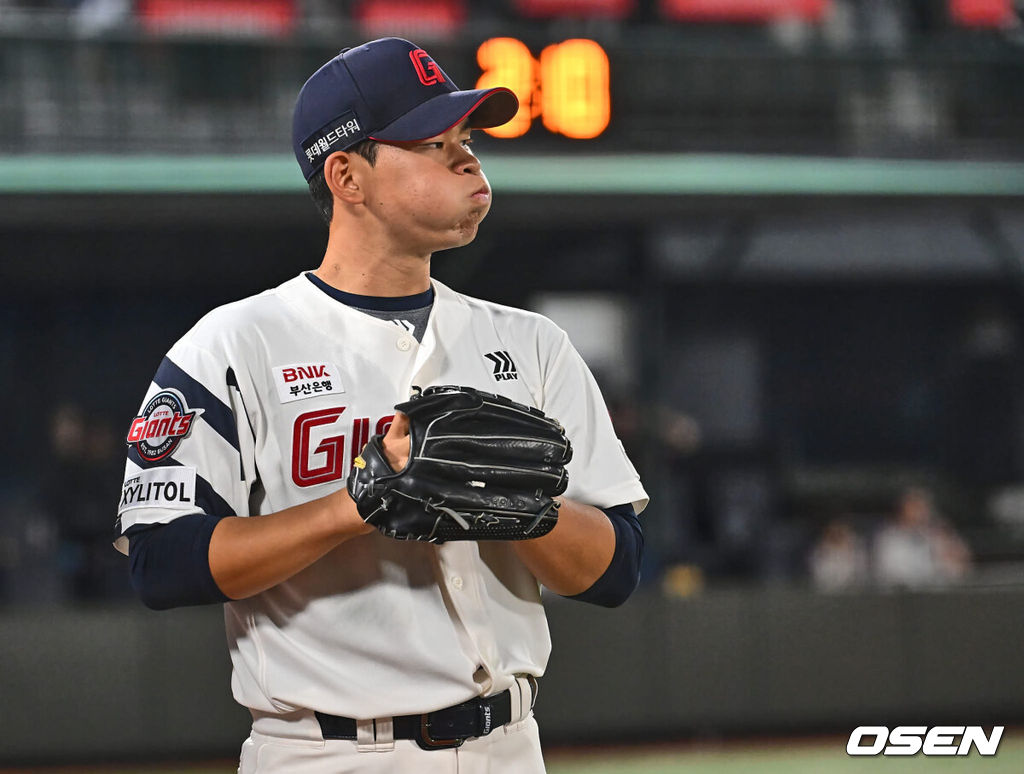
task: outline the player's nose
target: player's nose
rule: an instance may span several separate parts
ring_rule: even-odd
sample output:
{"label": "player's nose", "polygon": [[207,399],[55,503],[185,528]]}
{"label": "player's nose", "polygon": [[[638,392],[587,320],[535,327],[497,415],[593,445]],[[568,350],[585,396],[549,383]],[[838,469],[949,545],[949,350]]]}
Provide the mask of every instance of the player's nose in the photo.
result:
{"label": "player's nose", "polygon": [[480,174],[481,166],[478,158],[470,152],[464,148],[460,150],[460,155],[457,160],[455,166],[455,171],[461,174]]}

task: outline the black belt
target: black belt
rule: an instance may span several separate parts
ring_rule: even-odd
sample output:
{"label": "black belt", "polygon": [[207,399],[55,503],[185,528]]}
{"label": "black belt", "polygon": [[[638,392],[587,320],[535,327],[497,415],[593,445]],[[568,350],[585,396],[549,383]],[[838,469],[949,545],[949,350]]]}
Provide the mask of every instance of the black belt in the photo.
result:
{"label": "black belt", "polygon": [[[485,736],[495,729],[511,722],[511,692],[507,690],[494,696],[473,699],[451,707],[420,715],[393,716],[393,739],[414,739],[420,747],[425,750],[459,747],[468,738]],[[315,712],[325,739],[357,740],[357,722],[354,718],[341,717]]]}

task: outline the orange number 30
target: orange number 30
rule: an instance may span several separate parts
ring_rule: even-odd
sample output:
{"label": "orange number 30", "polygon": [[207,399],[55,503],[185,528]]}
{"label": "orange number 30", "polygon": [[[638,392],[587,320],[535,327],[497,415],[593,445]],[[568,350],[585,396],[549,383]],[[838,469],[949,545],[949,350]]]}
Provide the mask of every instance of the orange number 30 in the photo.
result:
{"label": "orange number 30", "polygon": [[495,38],[484,42],[478,49],[477,60],[484,72],[476,84],[477,89],[504,85],[514,91],[520,102],[520,109],[510,122],[484,131],[494,136],[506,138],[521,136],[528,131],[534,118],[539,115],[547,130],[573,138],[586,139],[597,137],[607,128],[610,118],[610,70],[608,57],[599,44],[589,39],[573,39],[548,46],[541,52],[539,63],[522,41],[512,38]]}

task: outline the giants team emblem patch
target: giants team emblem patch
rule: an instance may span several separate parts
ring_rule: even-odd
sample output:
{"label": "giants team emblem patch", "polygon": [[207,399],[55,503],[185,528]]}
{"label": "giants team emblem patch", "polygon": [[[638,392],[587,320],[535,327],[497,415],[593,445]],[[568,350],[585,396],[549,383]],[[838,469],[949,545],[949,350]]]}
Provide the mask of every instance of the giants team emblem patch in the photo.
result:
{"label": "giants team emblem patch", "polygon": [[275,367],[273,371],[278,394],[281,404],[312,397],[342,393],[344,389],[339,377],[339,370],[334,364],[321,361],[309,363],[294,364]]}
{"label": "giants team emblem patch", "polygon": [[484,356],[494,364],[493,375],[496,381],[518,380],[518,376],[515,364],[507,351],[497,351],[490,353],[486,353]]}
{"label": "giants team emblem patch", "polygon": [[156,461],[170,456],[182,441],[190,433],[196,418],[203,413],[205,409],[190,409],[181,393],[173,389],[167,389],[159,392],[147,403],[141,414],[134,419],[126,439],[127,445],[134,445],[142,458],[147,461]]}

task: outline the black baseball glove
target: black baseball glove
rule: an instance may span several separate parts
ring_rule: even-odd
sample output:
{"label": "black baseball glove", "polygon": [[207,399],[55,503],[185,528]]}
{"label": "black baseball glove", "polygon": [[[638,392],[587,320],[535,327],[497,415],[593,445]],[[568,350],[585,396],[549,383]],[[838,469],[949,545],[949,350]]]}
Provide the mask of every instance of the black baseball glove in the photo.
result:
{"label": "black baseball glove", "polygon": [[568,487],[565,466],[571,458],[571,446],[561,425],[538,409],[468,387],[442,386],[428,388],[412,399],[394,407],[408,416],[410,428],[410,454],[405,468],[396,472],[390,466],[383,451],[382,435],[372,436],[353,466],[346,483],[362,517],[388,537],[435,542],[458,540],[516,540],[540,537],[556,526],[558,503],[552,499]]}

